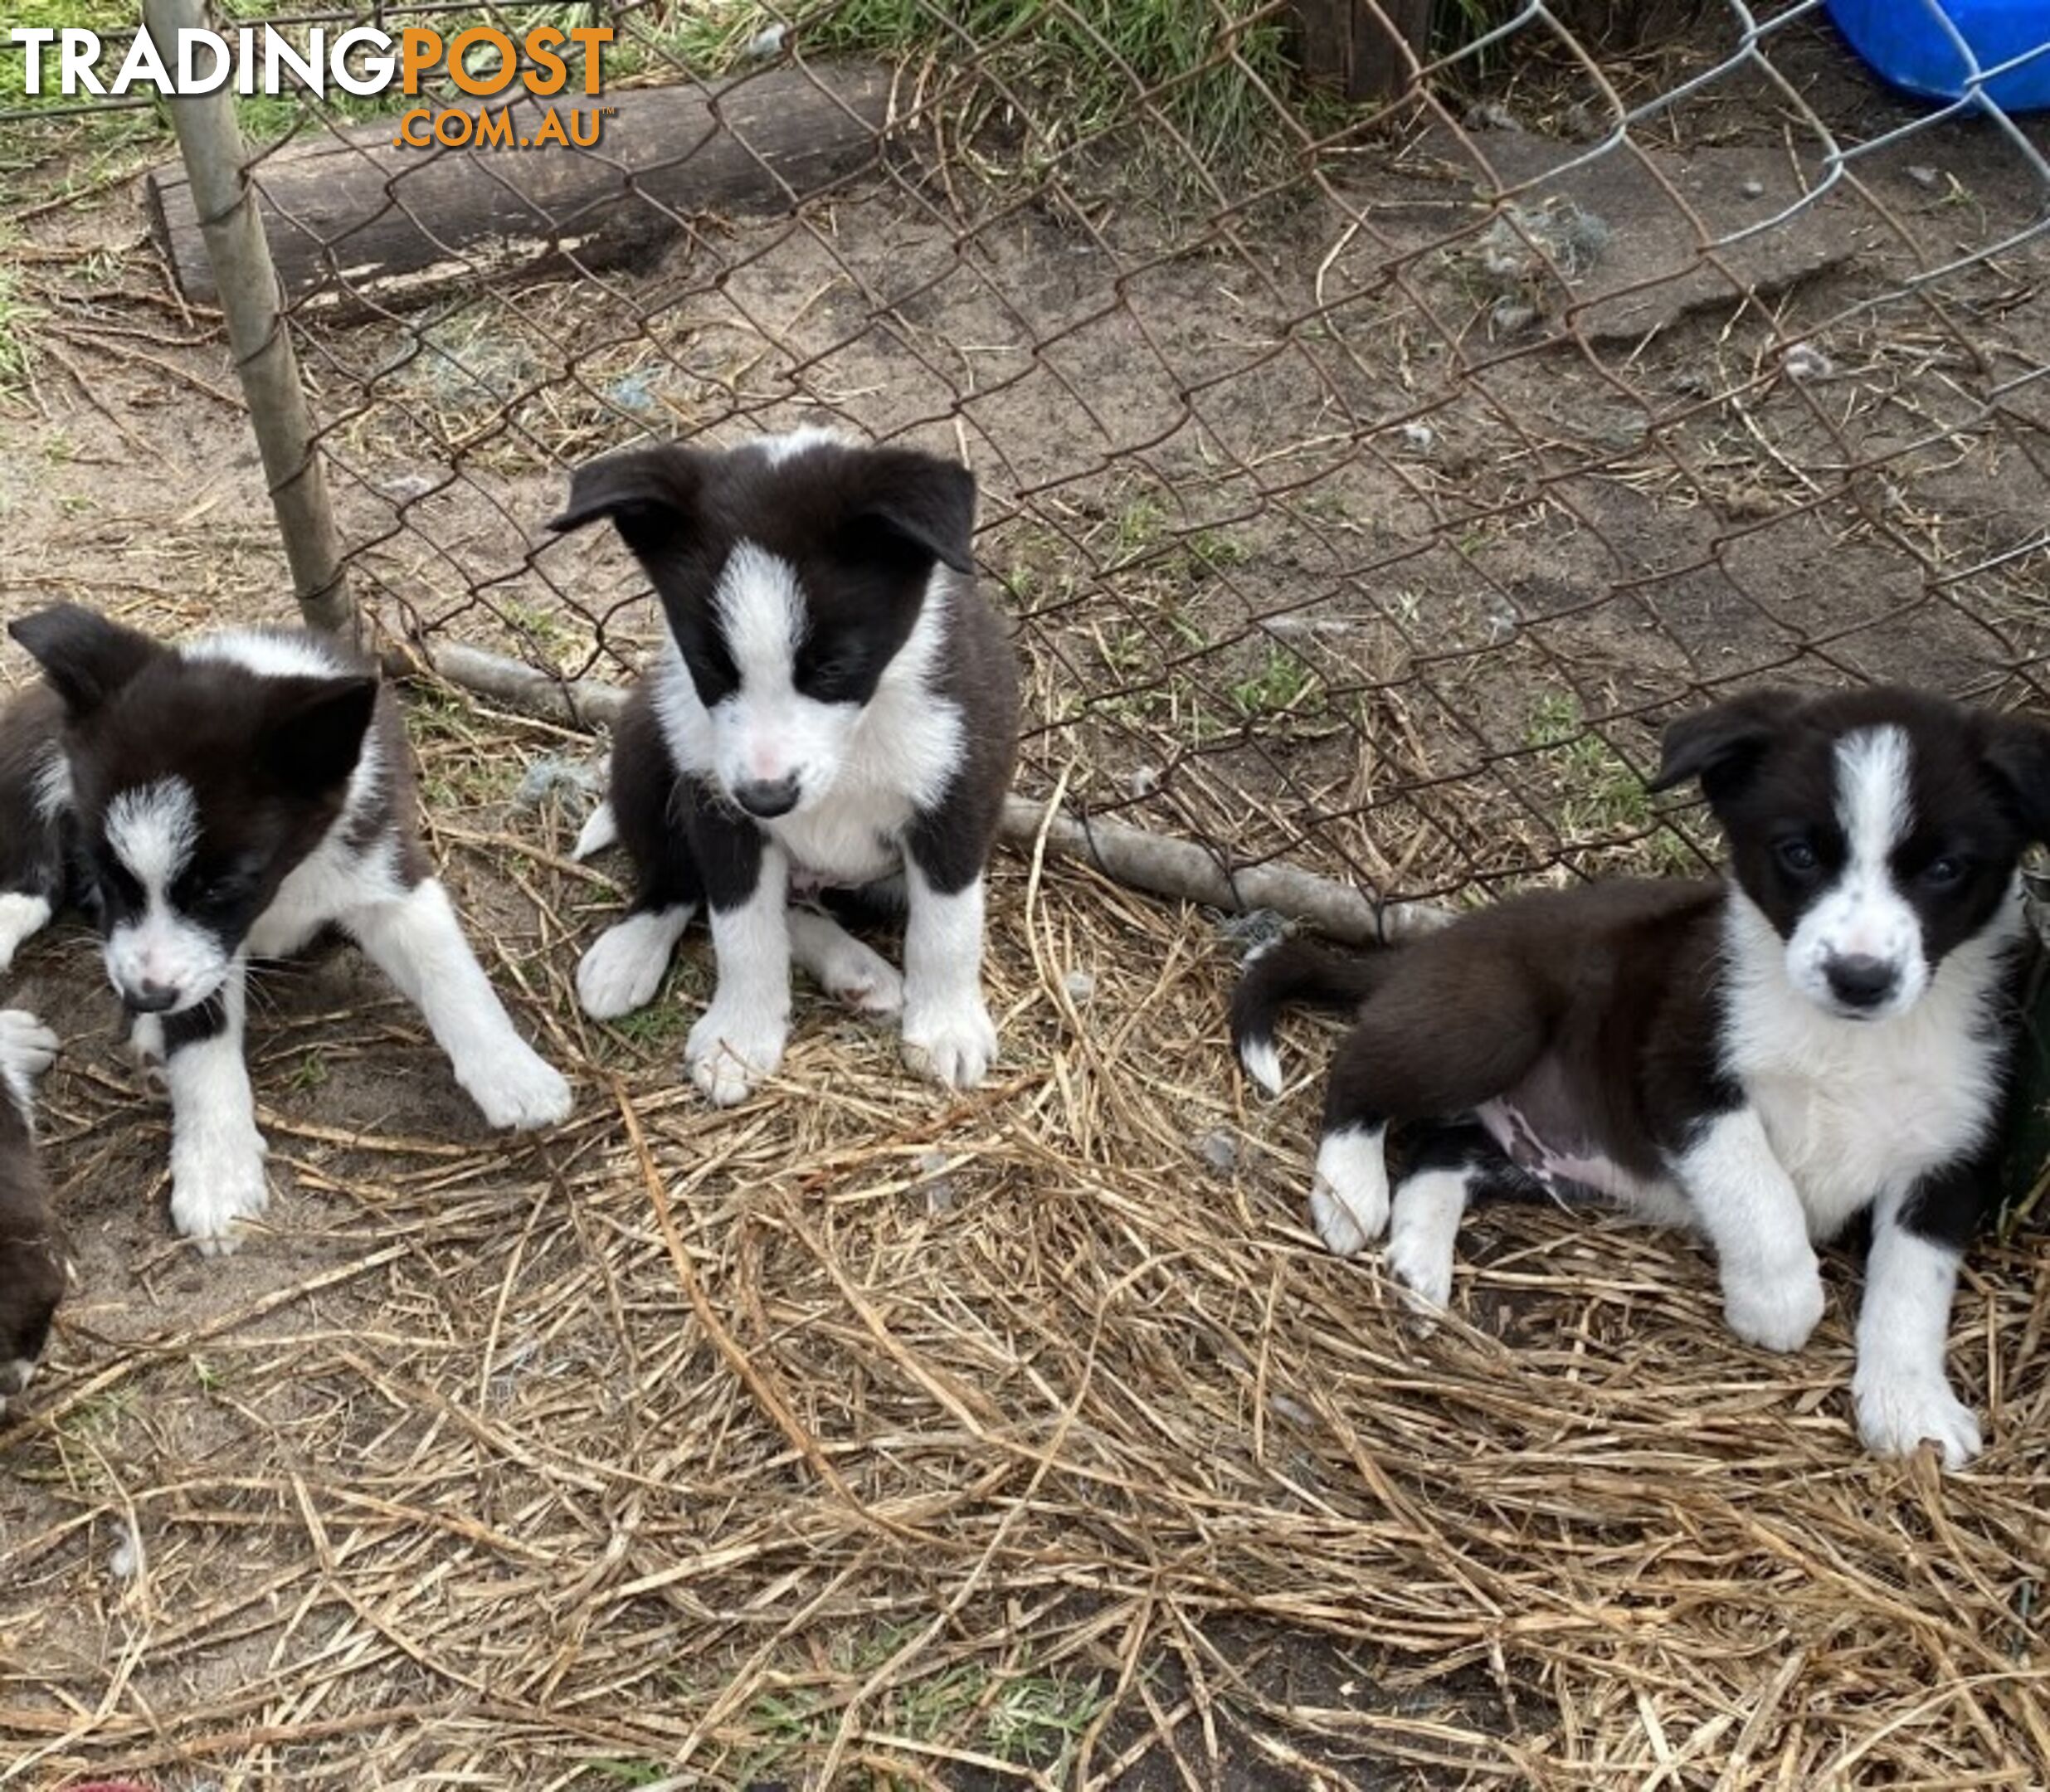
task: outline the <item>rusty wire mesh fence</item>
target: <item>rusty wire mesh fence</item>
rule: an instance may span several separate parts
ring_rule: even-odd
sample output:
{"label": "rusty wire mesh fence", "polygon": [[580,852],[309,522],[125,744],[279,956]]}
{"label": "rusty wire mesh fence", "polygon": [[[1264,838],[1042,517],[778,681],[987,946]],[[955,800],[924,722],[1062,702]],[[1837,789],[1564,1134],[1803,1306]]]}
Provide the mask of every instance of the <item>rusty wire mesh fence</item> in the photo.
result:
{"label": "rusty wire mesh fence", "polygon": [[[611,27],[601,141],[567,150],[394,146],[392,119],[303,96],[246,124],[358,599],[394,636],[485,646],[563,677],[625,678],[655,641],[660,616],[616,543],[545,535],[575,462],[651,436],[722,441],[809,421],[959,452],[981,476],[981,558],[1017,621],[1030,676],[1025,788],[1205,845],[1233,866],[1286,859],[1400,895],[1429,895],[1568,867],[1688,862],[1691,843],[1648,808],[1639,781],[1659,723],[1733,681],[1909,678],[2005,702],[2041,696],[2048,528],[2043,210],[2050,180],[2037,128],[1984,95],[1948,109],[1892,95],[1862,71],[1819,6],[1442,6],[1412,67],[1392,47],[1415,7],[1162,5],[1158,35],[1123,29],[1148,8],[1093,5],[633,3],[573,9]],[[1332,13],[1381,35],[1402,75],[1387,97],[1349,100],[1298,66]],[[205,279],[159,196],[179,280]],[[427,5],[377,10],[387,28],[459,15]],[[567,8],[484,10],[514,31]]]}

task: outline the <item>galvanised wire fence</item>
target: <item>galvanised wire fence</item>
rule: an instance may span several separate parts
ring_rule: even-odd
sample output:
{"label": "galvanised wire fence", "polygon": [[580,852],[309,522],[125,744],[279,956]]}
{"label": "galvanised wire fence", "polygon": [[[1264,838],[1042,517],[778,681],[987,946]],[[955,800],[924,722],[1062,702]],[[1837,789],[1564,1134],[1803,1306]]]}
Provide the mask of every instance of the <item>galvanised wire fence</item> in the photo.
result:
{"label": "galvanised wire fence", "polygon": [[[1231,868],[1283,859],[1404,897],[1614,864],[1691,863],[1692,843],[1648,807],[1639,782],[1658,723],[1704,694],[1742,682],[1910,679],[2004,703],[2042,698],[2048,524],[2043,129],[1995,103],[2028,69],[1970,69],[1960,103],[1912,100],[1867,74],[1820,6],[1199,2],[638,0],[572,7],[412,6],[296,16],[287,27],[610,27],[602,50],[572,46],[558,121],[598,141],[538,153],[464,141],[489,105],[439,78],[412,115],[335,90],[243,102],[242,123],[355,600],[391,640],[487,648],[563,679],[624,679],[656,640],[660,616],[616,543],[543,531],[580,460],[653,436],[723,442],[804,421],[959,453],[981,480],[981,558],[1016,621],[1030,671],[1025,791],[1204,846]],[[216,299],[176,173],[156,186],[157,237],[188,303]],[[543,102],[522,99],[502,129],[532,134]]]}

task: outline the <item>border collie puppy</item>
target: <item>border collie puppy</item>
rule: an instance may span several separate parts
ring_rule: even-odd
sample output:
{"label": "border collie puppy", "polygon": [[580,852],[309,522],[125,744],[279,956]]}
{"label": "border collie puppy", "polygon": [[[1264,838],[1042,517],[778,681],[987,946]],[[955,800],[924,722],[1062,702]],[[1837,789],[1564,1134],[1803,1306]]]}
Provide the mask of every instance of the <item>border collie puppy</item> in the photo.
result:
{"label": "border collie puppy", "polygon": [[[2018,986],[2030,948],[2016,869],[2025,845],[2050,837],[2050,730],[1902,688],[1809,697],[1762,690],[1680,719],[1668,730],[1654,790],[1697,778],[1731,850],[1726,882],[1620,881],[1513,899],[1401,945],[1349,961],[1289,942],[1251,963],[1233,1002],[1234,1041],[1249,1074],[1272,1093],[1281,1086],[1273,1020],[1290,1000],[1362,1006],[1331,1072],[1310,1204],[1320,1236],[1337,1254],[1353,1254],[1391,1225],[1389,1268],[1423,1307],[1442,1307],[1450,1294],[1455,1231],[1468,1200],[1487,1192],[1592,1195],[1705,1233],[1717,1257],[1727,1322],[1747,1342],[1785,1352],[1806,1341],[1824,1309],[1815,1247],[1867,1214],[1872,1233],[1853,1390],[1861,1434],[1873,1451],[1899,1455],[1931,1439],[1953,1468],[1980,1449],[1980,1427],[1945,1376],[1948,1321],[1964,1248],[1995,1199],[1994,1173],[2019,1025]],[[1406,1161],[1392,1189],[1384,1147],[1394,1127],[1408,1133]]]}
{"label": "border collie puppy", "polygon": [[[976,587],[970,548],[976,484],[964,466],[917,450],[859,446],[807,429],[718,452],[668,445],[611,456],[578,469],[558,531],[609,517],[650,577],[663,606],[670,637],[650,674],[636,686],[615,729],[608,798],[582,830],[577,857],[623,841],[638,875],[633,907],[582,959],[577,985],[586,1012],[608,1020],[654,996],[678,940],[700,904],[708,908],[717,967],[717,991],[686,1042],[689,1074],[713,1103],[735,1103],[779,1067],[789,1025],[792,958],[830,994],[874,1015],[901,1011],[904,1055],[914,1067],[955,1088],[980,1083],[997,1048],[981,986],[985,874],[1015,757],[1020,702],[1015,657],[1001,624]],[[906,910],[903,976],[807,899],[848,891]]]}
{"label": "border collie puppy", "polygon": [[232,1249],[235,1223],[262,1212],[269,1194],[242,1045],[249,961],[290,955],[332,925],[353,937],[421,1012],[461,1083],[493,1126],[533,1128],[561,1121],[572,1107],[569,1085],[521,1040],[471,951],[418,840],[410,762],[397,704],[378,679],[338,645],[305,633],[236,630],[171,648],[83,608],[65,604],[9,625],[46,676],[0,716],[0,969],[68,898],[97,922],[108,977],[134,1021],[134,1045],[163,1063],[173,1112],[171,1217],[209,1255]]}
{"label": "border collie puppy", "polygon": [[31,1014],[0,1009],[0,1418],[5,1417],[10,1399],[26,1389],[36,1367],[66,1283],[66,1274],[32,1137],[34,1079],[51,1064],[57,1047],[56,1035]]}

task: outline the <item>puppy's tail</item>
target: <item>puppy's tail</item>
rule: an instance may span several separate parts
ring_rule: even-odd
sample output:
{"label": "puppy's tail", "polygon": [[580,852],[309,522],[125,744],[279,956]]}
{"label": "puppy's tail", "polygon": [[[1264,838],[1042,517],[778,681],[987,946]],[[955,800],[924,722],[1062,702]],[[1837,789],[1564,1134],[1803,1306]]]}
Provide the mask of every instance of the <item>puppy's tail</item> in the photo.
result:
{"label": "puppy's tail", "polygon": [[1371,947],[1357,954],[1343,954],[1302,939],[1285,939],[1249,957],[1232,1000],[1230,1021],[1234,1048],[1245,1071],[1269,1094],[1278,1094],[1283,1083],[1273,1038],[1274,1022],[1287,1007],[1303,1004],[1348,1013],[1369,997],[1387,974],[1389,947]]}

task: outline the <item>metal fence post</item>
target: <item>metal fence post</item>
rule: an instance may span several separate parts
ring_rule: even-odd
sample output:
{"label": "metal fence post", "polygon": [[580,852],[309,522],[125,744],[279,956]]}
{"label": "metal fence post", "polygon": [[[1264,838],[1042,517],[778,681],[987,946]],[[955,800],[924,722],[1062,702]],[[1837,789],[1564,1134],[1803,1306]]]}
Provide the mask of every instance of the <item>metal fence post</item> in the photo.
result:
{"label": "metal fence post", "polygon": [[[280,309],[279,289],[258,206],[244,169],[246,153],[235,113],[231,87],[226,85],[208,95],[173,97],[167,101],[226,323],[228,336],[303,616],[311,626],[353,637],[358,622],[342,562],[340,542],[295,353]],[[207,27],[202,0],[144,0],[144,22],[166,56],[174,54],[179,30]]]}

